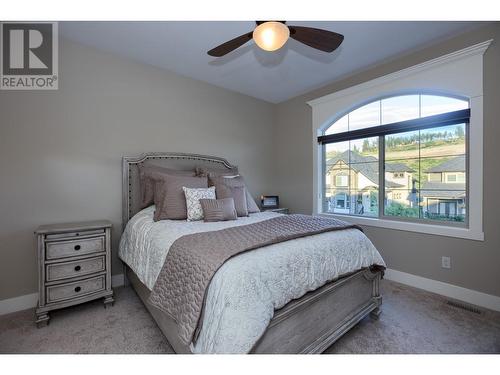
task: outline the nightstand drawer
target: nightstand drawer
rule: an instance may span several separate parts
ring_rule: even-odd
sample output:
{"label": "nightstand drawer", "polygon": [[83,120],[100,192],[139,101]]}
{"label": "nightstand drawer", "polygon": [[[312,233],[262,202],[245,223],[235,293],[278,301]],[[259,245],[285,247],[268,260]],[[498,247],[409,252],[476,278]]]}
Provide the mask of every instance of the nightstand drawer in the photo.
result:
{"label": "nightstand drawer", "polygon": [[46,282],[70,278],[86,275],[97,272],[104,271],[105,269],[105,256],[100,256],[98,257],[61,263],[55,263],[46,265]]}
{"label": "nightstand drawer", "polygon": [[93,238],[80,239],[69,241],[46,242],[46,260],[76,256],[93,253],[101,252],[105,251],[105,236]]}
{"label": "nightstand drawer", "polygon": [[105,288],[105,275],[101,275],[99,276],[79,281],[60,285],[51,286],[46,288],[46,293],[47,303],[57,302],[74,298],[76,298],[104,290]]}
{"label": "nightstand drawer", "polygon": [[47,234],[46,236],[46,240],[63,239],[72,238],[82,236],[103,235],[105,230],[101,229],[100,230],[96,230],[77,232],[69,232],[65,233]]}

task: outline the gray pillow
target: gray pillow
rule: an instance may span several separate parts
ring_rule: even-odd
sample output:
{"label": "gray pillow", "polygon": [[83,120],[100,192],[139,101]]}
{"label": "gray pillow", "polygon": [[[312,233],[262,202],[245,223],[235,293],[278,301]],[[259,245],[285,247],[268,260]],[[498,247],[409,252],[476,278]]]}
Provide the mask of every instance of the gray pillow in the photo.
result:
{"label": "gray pillow", "polygon": [[218,199],[231,198],[233,199],[235,208],[237,213],[237,217],[243,217],[248,216],[248,213],[246,197],[246,188],[243,186],[233,186],[235,187],[228,186],[222,183],[217,183],[215,186],[216,192],[216,196]]}
{"label": "gray pillow", "polygon": [[233,198],[224,198],[222,199],[200,199],[199,201],[202,207],[205,222],[212,222],[232,220],[237,220],[237,213],[235,207]]}
{"label": "gray pillow", "polygon": [[260,209],[253,198],[248,189],[247,187],[246,190],[246,196],[248,212],[251,213],[255,213],[260,212]]}
{"label": "gray pillow", "polygon": [[239,175],[234,176],[226,175],[220,175],[216,176],[210,173],[208,175],[209,182],[209,186],[216,186],[216,183],[221,183],[231,187],[245,187],[246,200],[247,204],[247,209],[248,213],[252,213],[261,212],[247,188],[244,180],[243,176]]}
{"label": "gray pillow", "polygon": [[195,176],[195,170],[187,171],[175,170],[155,165],[149,164],[144,164],[140,163],[138,169],[139,167],[139,176],[140,194],[141,200],[140,205],[141,209],[149,206],[154,203],[154,193],[155,181],[163,174],[177,175],[190,176]]}
{"label": "gray pillow", "polygon": [[213,176],[211,177],[224,176],[237,176],[239,175],[237,167],[232,169],[220,169],[201,167],[196,167],[195,170],[195,175],[201,177],[208,177]]}
{"label": "gray pillow", "polygon": [[155,186],[154,202],[156,207],[154,215],[154,221],[169,219],[180,220],[185,220],[187,217],[187,210],[185,194],[184,195],[183,187],[192,188],[208,188],[207,177],[199,177],[183,176],[163,174],[164,175],[158,176]]}

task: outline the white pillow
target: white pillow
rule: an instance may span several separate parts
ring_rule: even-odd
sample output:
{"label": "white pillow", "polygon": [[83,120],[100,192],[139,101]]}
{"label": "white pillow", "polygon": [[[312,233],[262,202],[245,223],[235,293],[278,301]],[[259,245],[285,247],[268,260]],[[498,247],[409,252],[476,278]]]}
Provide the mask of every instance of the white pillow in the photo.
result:
{"label": "white pillow", "polygon": [[183,187],[186,199],[187,215],[187,221],[195,221],[200,220],[204,218],[202,207],[199,201],[201,199],[216,199],[215,186],[208,188],[191,188]]}

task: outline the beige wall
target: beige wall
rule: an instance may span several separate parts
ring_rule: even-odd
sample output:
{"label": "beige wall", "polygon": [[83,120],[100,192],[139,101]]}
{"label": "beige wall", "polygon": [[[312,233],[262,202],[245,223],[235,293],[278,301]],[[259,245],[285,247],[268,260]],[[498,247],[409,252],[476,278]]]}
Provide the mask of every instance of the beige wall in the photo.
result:
{"label": "beige wall", "polygon": [[[500,23],[495,23],[450,40],[377,66],[278,105],[275,112],[274,143],[276,193],[280,195],[280,202],[296,212],[311,213],[313,205],[313,149],[311,144],[312,124],[312,112],[307,101],[384,75],[489,39],[495,39],[484,57],[484,225],[485,241],[481,242],[371,227],[365,227],[365,232],[380,251],[390,268],[500,296],[500,228],[499,224],[500,200],[500,176],[498,165],[500,158],[500,104]],[[451,256],[452,270],[441,269],[440,264],[442,255]]]}
{"label": "beige wall", "polygon": [[37,272],[33,242],[33,232],[39,224],[96,219],[110,219],[114,223],[113,260],[113,274],[122,273],[116,254],[120,231],[121,209],[121,156],[149,151],[175,151],[219,155],[240,166],[240,170],[247,178],[250,190],[256,195],[271,192],[272,166],[269,162],[272,152],[272,141],[268,135],[272,129],[273,105],[207,84],[144,65],[124,60],[107,53],[62,40],[60,44],[60,90],[52,92],[0,92],[0,300],[35,292]]}
{"label": "beige wall", "polygon": [[[479,242],[384,229],[366,227],[366,233],[380,250],[391,268],[493,294],[500,296],[500,232],[498,223],[500,175],[498,171],[500,128],[500,84],[498,67],[500,63],[500,27],[498,23],[419,52],[386,63],[278,105],[273,105],[155,68],[125,60],[110,54],[64,40],[60,44],[60,90],[52,92],[0,92],[0,300],[36,292],[36,266],[32,232],[39,224],[103,218],[112,220],[115,225],[113,247],[113,274],[122,273],[116,254],[120,230],[121,200],[121,156],[148,151],[180,151],[219,155],[238,165],[247,178],[254,195],[279,193],[282,204],[296,212],[310,213],[312,209],[312,179],[311,110],[306,101],[421,62],[490,38],[496,39],[485,54],[484,107],[484,152],[485,242]],[[441,255],[452,256],[452,270],[440,269]],[[273,156],[275,160],[274,166],[269,161]]]}

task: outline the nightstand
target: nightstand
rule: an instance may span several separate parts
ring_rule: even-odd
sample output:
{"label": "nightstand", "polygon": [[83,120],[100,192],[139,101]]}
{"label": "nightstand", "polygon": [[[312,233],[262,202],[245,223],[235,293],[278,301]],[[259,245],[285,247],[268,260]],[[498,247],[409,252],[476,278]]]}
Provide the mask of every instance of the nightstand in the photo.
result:
{"label": "nightstand", "polygon": [[49,323],[49,311],[75,305],[103,297],[105,307],[114,302],[111,284],[111,222],[103,220],[87,222],[46,225],[40,226],[35,232],[37,245],[39,292],[39,299],[36,311],[36,321],[38,328]]}
{"label": "nightstand", "polygon": [[262,209],[262,211],[267,211],[279,213],[284,214],[289,214],[289,209],[287,208],[276,208],[274,209]]}

